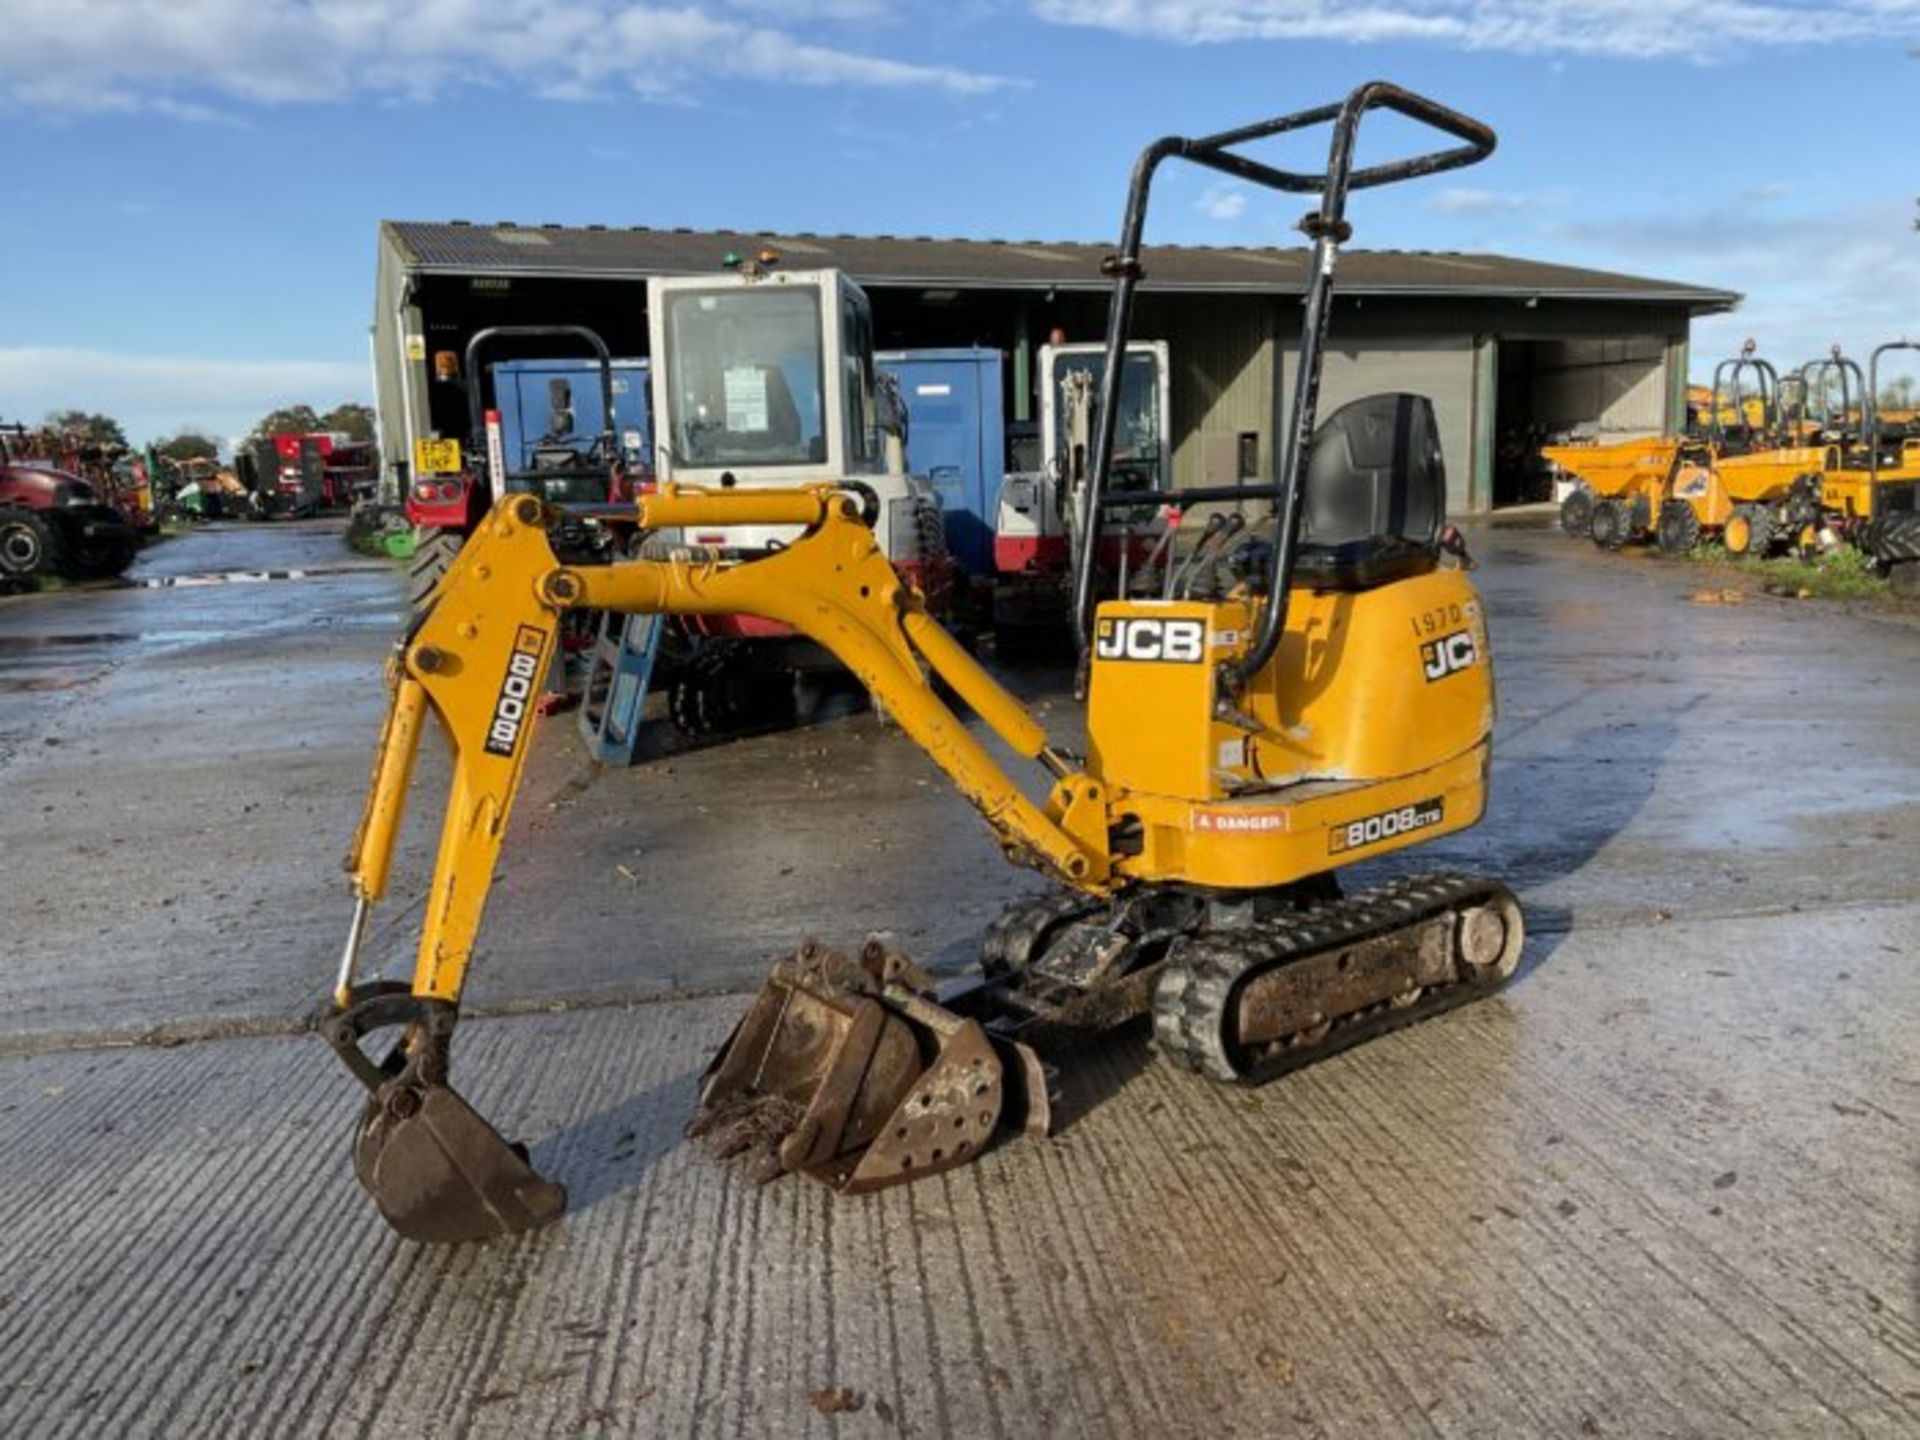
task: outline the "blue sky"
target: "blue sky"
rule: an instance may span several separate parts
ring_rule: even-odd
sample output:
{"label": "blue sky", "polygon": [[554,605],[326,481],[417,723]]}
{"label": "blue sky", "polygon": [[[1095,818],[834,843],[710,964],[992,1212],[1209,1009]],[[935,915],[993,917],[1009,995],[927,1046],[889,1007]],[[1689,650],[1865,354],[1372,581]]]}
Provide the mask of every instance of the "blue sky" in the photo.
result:
{"label": "blue sky", "polygon": [[[696,8],[586,0],[0,0],[0,118],[8,167],[0,233],[0,420],[70,404],[110,410],[141,438],[189,425],[238,434],[276,403],[364,398],[376,221],[384,216],[1102,239],[1114,234],[1131,157],[1154,134],[1203,132],[1335,98],[1361,79],[1390,78],[1487,119],[1502,137],[1496,156],[1478,168],[1355,199],[1357,246],[1490,250],[1743,290],[1743,311],[1696,328],[1696,369],[1751,334],[1779,362],[1920,331],[1920,56],[1920,0],[1371,0],[1363,6],[1289,0],[716,0]],[[1186,168],[1170,172],[1148,229],[1153,240],[1221,244],[1290,243],[1299,200],[1248,193]],[[1376,154],[1410,137],[1390,121],[1371,132]]]}

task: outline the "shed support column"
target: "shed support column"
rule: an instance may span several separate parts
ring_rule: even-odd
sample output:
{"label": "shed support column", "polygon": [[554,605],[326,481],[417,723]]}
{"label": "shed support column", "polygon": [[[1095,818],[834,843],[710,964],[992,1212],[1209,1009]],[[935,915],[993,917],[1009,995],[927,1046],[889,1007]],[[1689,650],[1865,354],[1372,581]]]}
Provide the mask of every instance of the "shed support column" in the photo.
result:
{"label": "shed support column", "polygon": [[1682,334],[1668,338],[1665,354],[1665,434],[1678,435],[1684,432],[1687,416],[1690,346],[1688,334]]}
{"label": "shed support column", "polygon": [[1017,310],[1015,318],[1012,389],[1013,409],[1012,418],[1017,424],[1032,420],[1032,363],[1028,308],[1023,302]]}
{"label": "shed support column", "polygon": [[1492,510],[1494,502],[1494,466],[1496,451],[1496,417],[1498,393],[1498,338],[1484,335],[1475,338],[1473,353],[1473,419],[1470,446],[1470,472],[1465,494],[1449,493],[1449,509],[1459,513],[1480,513]]}

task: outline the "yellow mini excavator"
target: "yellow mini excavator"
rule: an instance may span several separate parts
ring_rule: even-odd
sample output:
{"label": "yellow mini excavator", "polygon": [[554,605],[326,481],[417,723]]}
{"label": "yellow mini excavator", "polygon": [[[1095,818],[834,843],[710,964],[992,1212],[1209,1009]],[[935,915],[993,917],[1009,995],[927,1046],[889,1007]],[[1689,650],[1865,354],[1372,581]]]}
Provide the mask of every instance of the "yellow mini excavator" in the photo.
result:
{"label": "yellow mini excavator", "polygon": [[[710,489],[667,483],[638,507],[648,532],[783,526],[757,555],[664,544],[630,562],[568,567],[550,551],[540,499],[511,496],[482,522],[397,648],[371,792],[349,862],[357,903],[324,1035],[369,1093],[352,1144],[356,1173],[394,1229],[420,1241],[460,1241],[536,1227],[562,1212],[566,1196],[449,1088],[449,1047],[472,947],[529,745],[532,705],[565,611],[759,615],[794,627],[838,656],[978,810],[1013,861],[1044,873],[1052,891],[1014,906],[988,929],[976,968],[938,983],[878,941],[846,954],[809,941],[778,963],[708,1071],[690,1128],[767,1179],[795,1170],[855,1193],[938,1173],[976,1157],[1000,1128],[1047,1133],[1051,1082],[1074,1042],[1144,1016],[1165,1059],[1223,1082],[1252,1084],[1498,987],[1517,968],[1524,934],[1518,902],[1498,881],[1439,873],[1344,893],[1336,870],[1465,829],[1484,814],[1495,703],[1486,620],[1457,534],[1444,525],[1445,484],[1432,405],[1406,393],[1361,399],[1316,424],[1321,362],[1349,192],[1468,165],[1491,153],[1495,136],[1482,124],[1392,85],[1370,83],[1340,102],[1204,138],[1162,138],[1135,168],[1118,251],[1103,264],[1113,288],[1091,475],[1079,498],[1073,595],[1087,705],[1087,755],[1070,755],[936,622],[875,540],[873,488],[840,474],[756,488],[745,465]],[[1100,516],[1133,497],[1109,492],[1119,385],[1153,174],[1177,157],[1256,185],[1319,196],[1302,226],[1310,241],[1296,387],[1275,405],[1280,457],[1271,484],[1186,492],[1190,501],[1266,501],[1272,519],[1204,539],[1216,552],[1106,599],[1097,567]],[[745,274],[690,288],[651,366],[661,433],[768,425],[750,390],[777,365],[794,374],[792,327],[750,323],[751,296],[805,279]],[[360,979],[358,957],[370,907],[384,892],[414,757],[429,715],[451,742],[452,779],[412,981]],[[860,296],[846,286],[847,304],[819,305],[812,349],[847,361],[817,367],[827,425],[872,425]],[[1430,125],[1457,143],[1415,158],[1355,168],[1356,130],[1375,108]],[[1324,123],[1333,127],[1325,172],[1281,170],[1244,153],[1249,143]],[[1016,785],[935,687],[935,679],[1007,747],[1050,778],[1043,802]],[[693,406],[686,366],[723,378],[727,404]],[[843,436],[829,454],[871,450],[871,434]],[[363,1042],[392,1027],[399,1039],[378,1059]]]}

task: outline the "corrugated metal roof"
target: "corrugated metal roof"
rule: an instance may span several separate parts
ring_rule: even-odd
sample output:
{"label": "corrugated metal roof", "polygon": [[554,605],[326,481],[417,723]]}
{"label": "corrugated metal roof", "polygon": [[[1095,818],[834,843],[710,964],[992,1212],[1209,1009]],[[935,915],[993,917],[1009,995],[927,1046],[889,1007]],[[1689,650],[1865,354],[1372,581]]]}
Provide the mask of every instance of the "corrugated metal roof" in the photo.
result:
{"label": "corrugated metal roof", "polygon": [[[729,250],[749,255],[766,246],[781,252],[795,268],[840,267],[865,285],[961,289],[1106,289],[1098,264],[1111,246],[1078,242],[800,234],[672,229],[384,221],[381,232],[408,269],[423,272],[613,277],[711,272]],[[1732,307],[1741,297],[1730,291],[1496,255],[1354,249],[1343,252],[1339,286],[1343,294],[1390,294],[1654,301],[1713,311]],[[1305,249],[1157,246],[1145,251],[1146,286],[1163,290],[1299,292],[1304,286]]]}

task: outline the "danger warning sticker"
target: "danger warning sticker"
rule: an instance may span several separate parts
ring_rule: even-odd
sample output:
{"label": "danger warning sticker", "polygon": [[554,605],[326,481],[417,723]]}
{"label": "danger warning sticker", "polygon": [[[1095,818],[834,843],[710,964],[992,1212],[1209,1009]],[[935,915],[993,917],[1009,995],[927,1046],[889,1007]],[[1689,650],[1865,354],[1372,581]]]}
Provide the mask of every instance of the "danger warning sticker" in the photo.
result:
{"label": "danger warning sticker", "polygon": [[1288,828],[1288,812],[1284,809],[1251,810],[1247,809],[1217,809],[1195,808],[1192,814],[1192,827],[1196,832],[1223,834],[1251,834],[1285,832]]}

